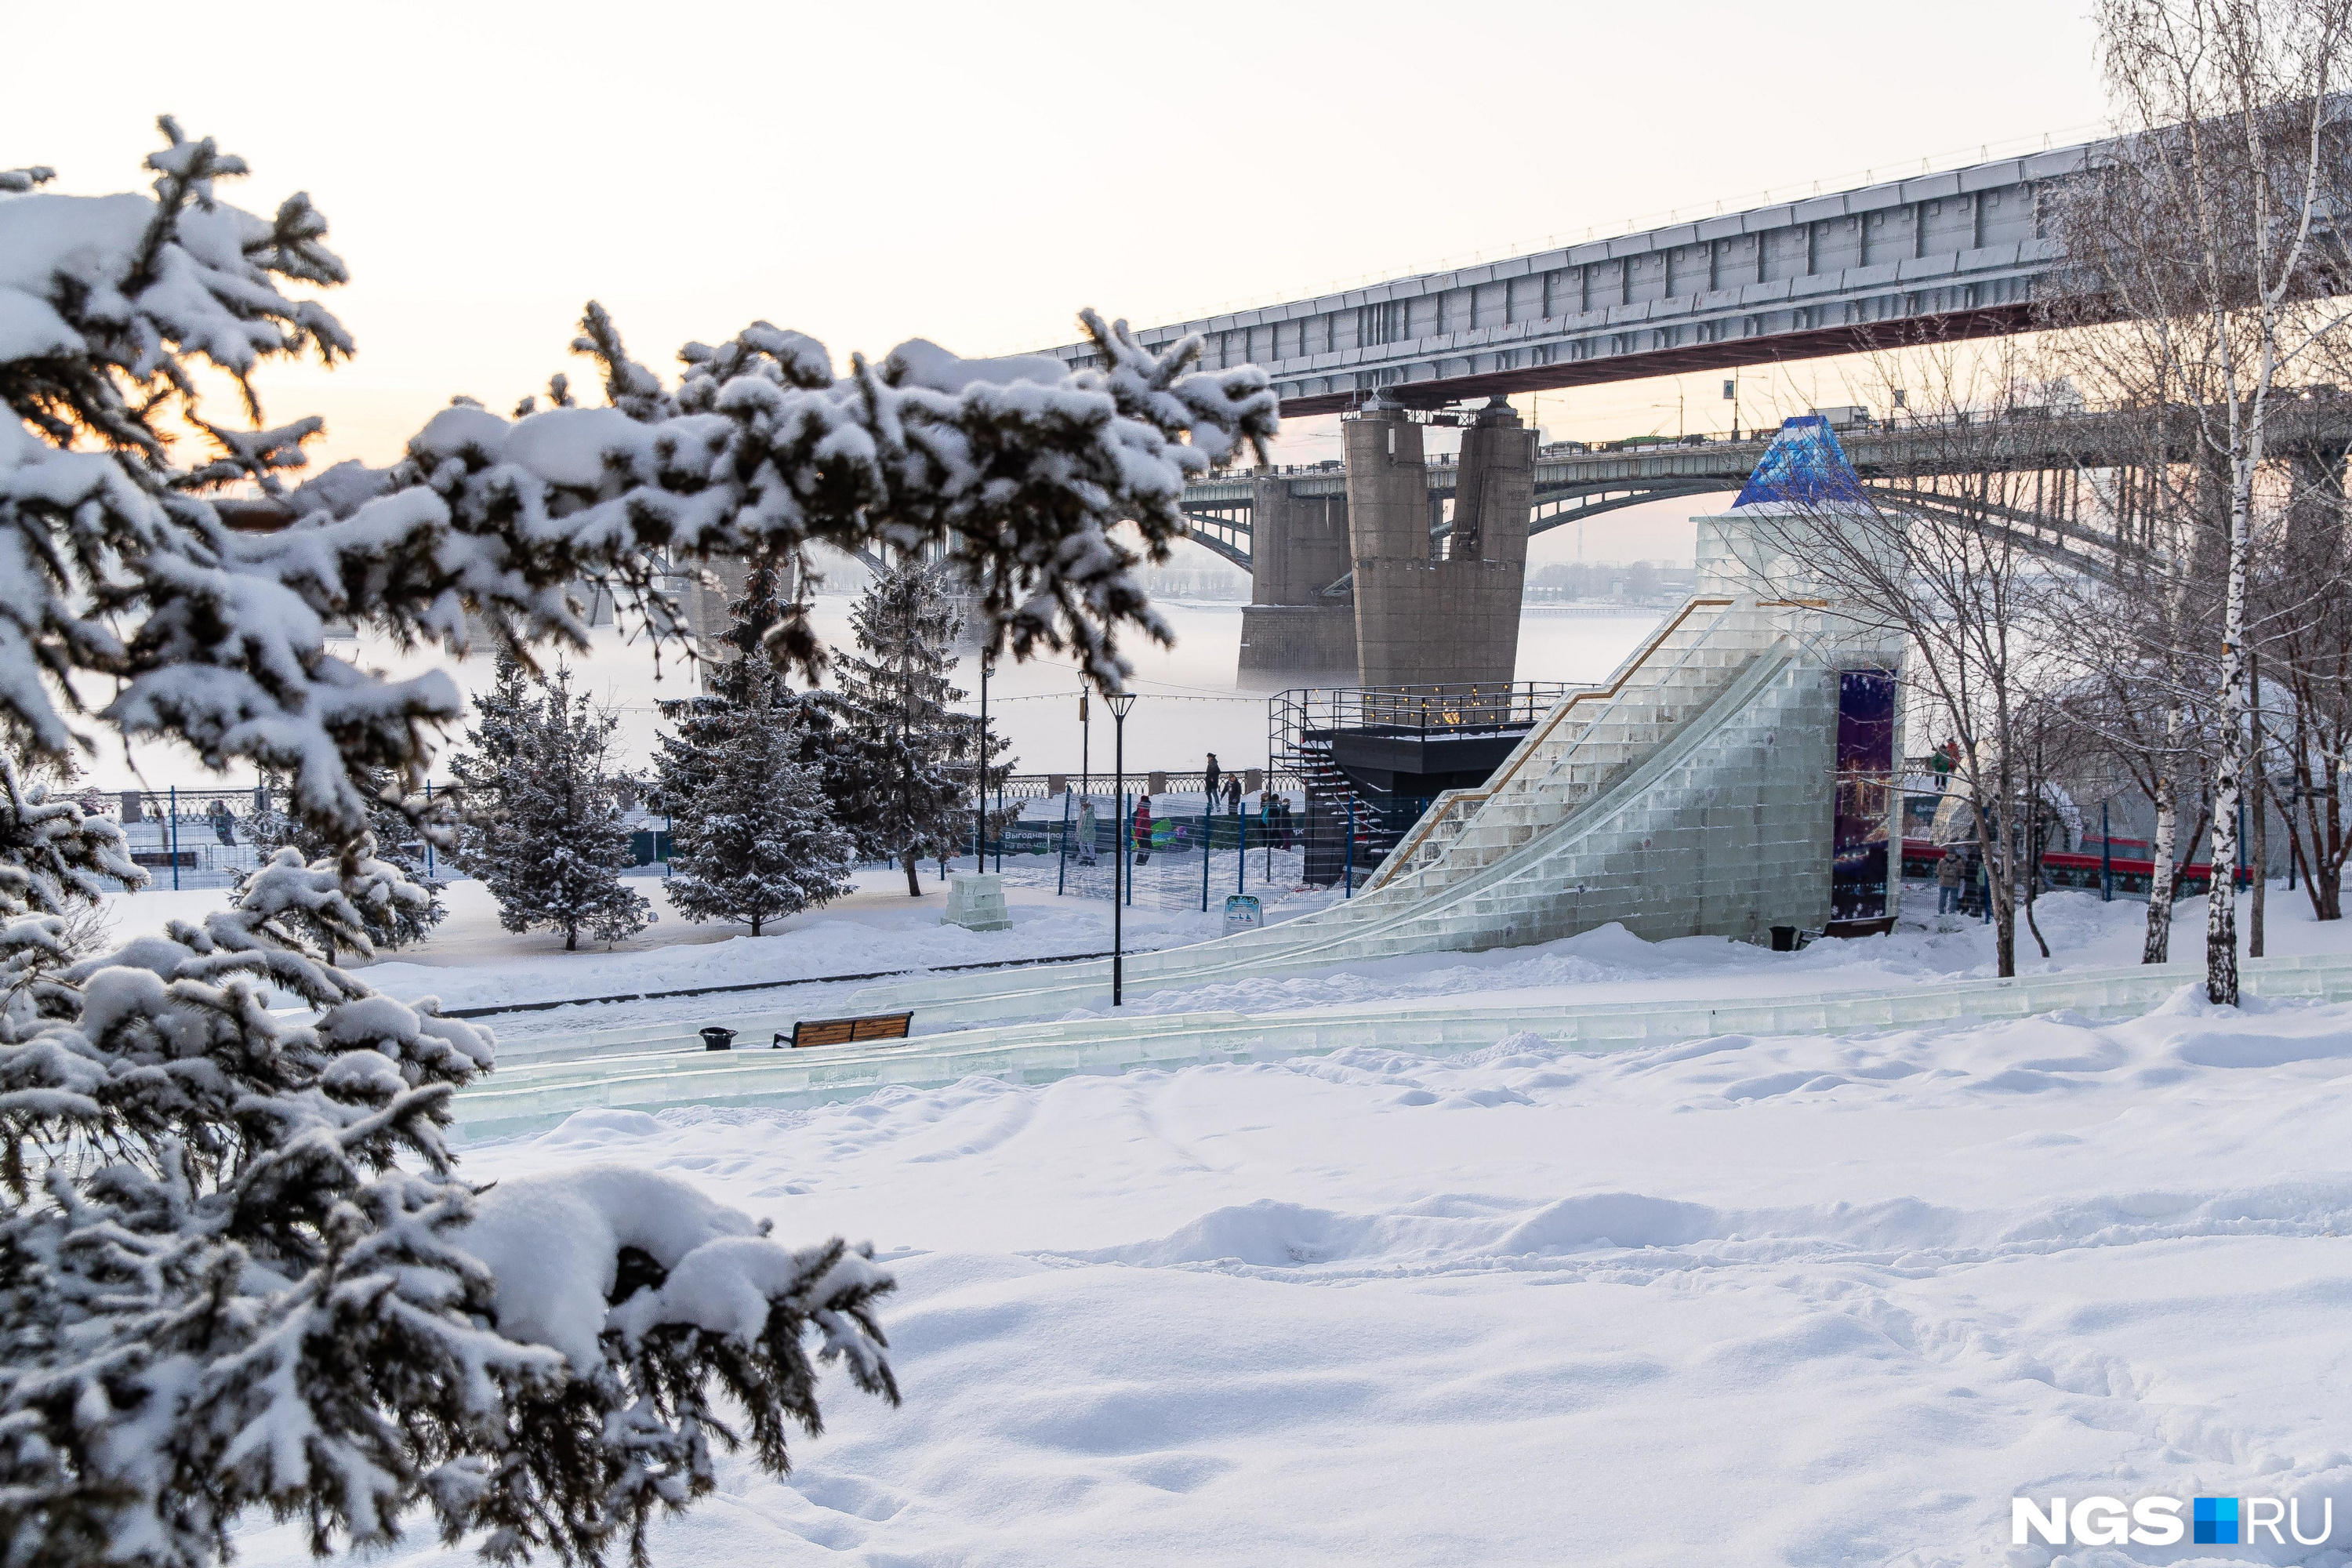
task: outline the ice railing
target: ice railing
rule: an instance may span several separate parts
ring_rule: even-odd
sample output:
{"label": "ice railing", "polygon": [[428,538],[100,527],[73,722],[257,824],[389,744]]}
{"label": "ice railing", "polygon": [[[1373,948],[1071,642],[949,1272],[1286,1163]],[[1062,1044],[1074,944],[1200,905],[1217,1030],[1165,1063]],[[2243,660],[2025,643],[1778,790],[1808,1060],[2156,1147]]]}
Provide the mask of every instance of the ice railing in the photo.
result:
{"label": "ice railing", "polygon": [[[1369,1047],[1440,1055],[1480,1048],[1528,1031],[1576,1050],[1604,1051],[1722,1035],[1805,1035],[1939,1026],[1958,1018],[2019,1018],[2063,1009],[2097,1018],[2138,1016],[2179,992],[2202,993],[2202,963],[2097,968],[2003,979],[1937,979],[1900,986],[1749,996],[1481,1006],[1450,995],[1402,1009],[1385,1004],[1269,1016],[1219,1011],[1012,1024],[917,1036],[908,1041],[781,1051],[708,1052],[687,1032],[664,1040],[616,1040],[605,1051],[583,1041],[573,1058],[515,1062],[457,1094],[451,1105],[462,1137],[471,1140],[539,1133],[583,1110],[726,1106],[805,1106],[861,1098],[887,1087],[921,1090],[982,1075],[1030,1086],[1069,1075],[1176,1068],[1203,1061],[1269,1061]],[[2248,960],[2242,973],[2246,992],[2270,1002],[2336,1003],[2352,998],[2352,961],[2336,954]],[[757,1027],[789,1026],[788,1014],[761,1017]]]}

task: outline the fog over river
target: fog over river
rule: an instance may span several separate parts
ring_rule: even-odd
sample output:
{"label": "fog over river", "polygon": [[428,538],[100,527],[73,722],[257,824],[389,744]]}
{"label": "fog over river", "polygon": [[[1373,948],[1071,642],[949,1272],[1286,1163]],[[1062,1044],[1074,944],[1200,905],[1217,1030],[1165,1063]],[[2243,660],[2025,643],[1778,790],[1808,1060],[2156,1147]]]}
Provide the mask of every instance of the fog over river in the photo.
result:
{"label": "fog over river", "polygon": [[[1196,768],[1210,749],[1228,766],[1263,765],[1267,746],[1266,690],[1235,689],[1243,605],[1162,600],[1159,607],[1177,636],[1171,648],[1134,639],[1123,645],[1137,671],[1131,685],[1139,697],[1127,722],[1129,771]],[[990,728],[1011,738],[1015,772],[1078,772],[1081,758],[1076,669],[1066,658],[1002,666],[990,679]],[[1523,610],[1517,676],[1521,679],[1594,683],[1608,675],[1664,616],[1657,609],[1609,606],[1529,606]],[[661,700],[691,695],[693,673],[671,653],[656,663],[644,642],[625,643],[614,628],[598,628],[591,655],[572,660],[576,687],[614,706],[620,714],[624,762],[642,767],[651,756]],[[210,774],[185,752],[142,744],[132,759],[145,786],[216,787],[251,783],[252,770],[240,765],[225,778]],[[386,645],[358,644],[358,661],[405,674],[445,664],[469,693],[490,679],[492,663],[479,654],[454,666],[435,656],[399,656]],[[850,596],[818,597],[812,620],[827,643],[848,646]],[[104,789],[129,787],[135,780],[118,746],[103,747],[85,775]],[[1092,768],[1107,772],[1111,763],[1112,728],[1108,713],[1096,703],[1090,749]],[[960,660],[960,682],[976,701],[979,668],[969,651]]]}

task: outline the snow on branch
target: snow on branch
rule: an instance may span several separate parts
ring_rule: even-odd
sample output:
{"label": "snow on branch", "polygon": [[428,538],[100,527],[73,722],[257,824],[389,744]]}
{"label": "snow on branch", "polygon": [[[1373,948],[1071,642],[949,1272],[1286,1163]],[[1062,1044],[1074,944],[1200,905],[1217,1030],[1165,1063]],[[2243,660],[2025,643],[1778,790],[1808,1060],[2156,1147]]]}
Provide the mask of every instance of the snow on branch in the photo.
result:
{"label": "snow on branch", "polygon": [[[291,778],[295,809],[347,839],[362,829],[369,807],[352,769],[420,778],[433,730],[460,716],[454,685],[436,676],[385,682],[327,652],[327,624],[365,618],[397,640],[464,649],[483,625],[500,647],[585,646],[588,629],[568,585],[588,577],[614,585],[626,612],[667,635],[680,620],[665,585],[704,558],[760,553],[805,565],[810,546],[938,548],[976,593],[983,636],[1017,657],[1067,647],[1106,686],[1124,682],[1120,635],[1170,636],[1130,572],[1141,557],[1113,532],[1129,523],[1154,561],[1183,532],[1182,486],[1276,430],[1277,401],[1255,367],[1201,372],[1197,340],[1154,353],[1123,325],[1084,313],[1101,366],[1075,371],[1050,358],[966,361],[919,340],[839,375],[822,343],[761,321],[720,345],[687,344],[675,386],[631,356],[611,315],[589,303],[574,346],[600,363],[607,405],[574,407],[561,379],[509,419],[463,401],[431,418],[389,471],[338,469],[285,496],[295,524],[271,535],[231,531],[207,492],[242,479],[275,495],[319,421],[236,432],[204,420],[222,455],[186,469],[171,463],[155,416],[166,401],[194,405],[193,361],[207,362],[244,384],[262,359],[313,350],[329,362],[351,353],[351,337],[320,305],[280,286],[339,284],[347,276],[308,196],[290,197],[268,221],[233,207],[215,194],[245,163],[164,119],[152,196],[27,194],[0,196],[0,389],[16,420],[0,423],[0,726],[40,752],[71,744],[72,670],[118,679],[121,694],[99,716],[126,732],[183,739],[215,766],[245,761]],[[822,649],[797,605],[771,639],[781,657],[813,670]]]}
{"label": "snow on branch", "polygon": [[[828,351],[810,338],[759,321],[723,345],[688,344],[685,377],[673,392],[630,355],[610,315],[592,301],[574,346],[602,363],[609,406],[535,410],[511,422],[474,405],[443,410],[414,439],[383,493],[293,539],[241,545],[254,566],[278,565],[289,582],[323,583],[325,558],[382,569],[388,591],[374,614],[404,634],[462,642],[467,631],[450,607],[470,605],[520,640],[584,641],[585,631],[562,586],[581,574],[603,574],[624,584],[658,625],[655,561],[731,554],[793,555],[817,542],[853,551],[879,542],[908,550],[937,542],[980,592],[992,640],[1023,658],[1039,648],[1075,647],[1096,678],[1116,685],[1129,669],[1116,645],[1122,626],[1166,637],[1129,571],[1139,558],[1109,536],[1119,522],[1133,521],[1155,559],[1183,531],[1182,486],[1275,428],[1276,400],[1257,369],[1192,373],[1197,342],[1158,356],[1090,311],[1084,318],[1108,368],[1073,372],[1051,358],[967,362],[919,340],[835,381]],[[818,657],[814,637],[795,615],[774,639],[784,656],[810,666]]]}
{"label": "snow on branch", "polygon": [[[47,1560],[196,1566],[225,1556],[231,1523],[251,1507],[306,1520],[318,1544],[385,1544],[422,1508],[448,1539],[480,1531],[488,1558],[596,1563],[624,1537],[640,1561],[646,1525],[712,1489],[715,1449],[736,1446],[740,1422],[768,1469],[787,1469],[786,1428],[818,1431],[817,1372],[837,1361],[857,1388],[897,1400],[874,1302],[893,1287],[866,1249],[832,1241],[796,1250],[767,1238],[767,1226],[669,1177],[604,1167],[476,1191],[457,1179],[444,1137],[451,1095],[491,1068],[490,1039],[476,1026],[373,994],[304,947],[305,928],[324,924],[344,943],[366,940],[349,879],[287,850],[245,889],[243,905],[72,966],[39,1006],[0,1013],[0,1122],[11,1157],[0,1168],[0,1537]],[[279,989],[312,1003],[308,1019],[271,1010]]]}
{"label": "snow on branch", "polygon": [[[276,855],[226,909],[94,954],[71,925],[110,883],[142,880],[115,828],[0,769],[0,1532],[9,1561],[206,1565],[227,1554],[231,1523],[251,1508],[305,1521],[318,1549],[389,1543],[421,1509],[450,1540],[478,1531],[490,1559],[599,1563],[624,1536],[640,1562],[647,1521],[707,1492],[740,1421],[767,1470],[783,1472],[787,1427],[818,1430],[817,1367],[838,1360],[859,1389],[897,1398],[873,1302],[892,1287],[867,1250],[835,1240],[794,1250],[668,1179],[628,1174],[480,1194],[458,1178],[446,1136],[452,1097],[493,1067],[488,1031],[372,992],[335,962],[423,915],[424,889],[374,848],[370,824],[415,784],[459,701],[445,673],[388,680],[326,652],[330,618],[370,619],[397,638],[463,647],[478,618],[508,652],[586,638],[564,584],[588,574],[625,586],[647,618],[667,625],[660,581],[695,558],[870,541],[945,541],[1017,649],[1064,638],[1113,679],[1119,626],[1159,631],[1108,530],[1131,518],[1155,551],[1175,533],[1182,479],[1274,428],[1274,402],[1256,372],[1187,374],[1188,351],[1157,360],[1096,321],[1108,371],[907,353],[838,379],[821,344],[761,323],[719,348],[689,347],[675,388],[630,358],[612,321],[592,305],[582,339],[604,364],[608,407],[577,408],[559,376],[547,408],[508,420],[463,401],[436,416],[387,473],[341,464],[276,503],[292,524],[258,535],[215,492],[234,482],[275,493],[320,422],[263,426],[248,374],[271,356],[349,353],[350,335],[314,300],[285,290],[345,279],[307,195],[260,219],[219,199],[244,163],[164,119],[152,195],[58,195],[42,168],[0,177],[0,741],[11,753],[71,753],[79,689],[114,686],[97,719],[123,733],[175,736],[216,767],[241,759],[288,779],[290,809],[338,852]],[[207,363],[241,384],[252,429],[230,429],[196,413],[196,368]],[[193,468],[172,461],[164,412],[208,430],[219,455]],[[572,1205],[563,1229],[512,1227],[534,1203]]]}

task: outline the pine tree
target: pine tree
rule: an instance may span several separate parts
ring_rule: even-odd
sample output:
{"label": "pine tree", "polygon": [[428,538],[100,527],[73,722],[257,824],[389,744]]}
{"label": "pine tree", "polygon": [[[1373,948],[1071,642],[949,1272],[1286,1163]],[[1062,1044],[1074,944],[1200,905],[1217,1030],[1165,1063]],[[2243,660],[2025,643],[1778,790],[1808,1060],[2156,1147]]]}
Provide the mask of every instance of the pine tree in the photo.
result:
{"label": "pine tree", "polygon": [[[839,1360],[858,1388],[897,1399],[873,1306],[890,1278],[839,1239],[794,1251],[677,1179],[611,1168],[479,1189],[458,1177],[444,1137],[452,1096],[492,1066],[486,1031],[374,993],[327,960],[369,941],[362,880],[400,873],[278,857],[231,909],[77,962],[62,924],[108,877],[136,878],[109,828],[10,781],[0,795],[0,1540],[8,1568],[89,1563],[197,1568],[227,1554],[232,1523],[254,1509],[304,1521],[317,1550],[390,1544],[417,1510],[448,1541],[479,1531],[489,1558],[590,1563],[714,1488],[713,1447],[749,1438],[763,1473],[784,1472],[788,1428],[817,1429],[817,1364]],[[216,770],[239,763],[285,774],[290,809],[337,845],[367,833],[383,769],[414,791],[462,703],[441,671],[397,680],[352,664],[327,643],[329,625],[361,622],[402,646],[581,648],[589,634],[572,584],[611,584],[634,622],[666,628],[668,558],[771,555],[803,565],[813,545],[945,549],[975,584],[992,647],[1072,647],[1097,679],[1118,682],[1122,630],[1165,638],[1113,530],[1132,524],[1154,554],[1183,533],[1182,484],[1275,431],[1276,400],[1254,367],[1197,373],[1197,336],[1159,352],[1087,311],[1097,362],[962,361],[919,340],[838,378],[822,344],[760,321],[717,346],[689,344],[675,387],[627,357],[608,318],[591,305],[583,343],[604,366],[607,407],[559,405],[509,420],[462,400],[433,417],[389,470],[346,464],[289,489],[320,419],[264,427],[254,372],[310,352],[332,363],[354,344],[313,293],[347,279],[307,195],[258,216],[220,198],[245,163],[164,119],[150,195],[57,195],[48,167],[0,169],[0,241],[14,303],[0,351],[0,533],[12,571],[0,651],[0,744],[55,759],[92,742],[81,727],[180,742]],[[226,378],[253,429],[205,419],[198,396]],[[771,640],[803,669],[817,650],[797,612]],[[175,432],[206,431],[217,453],[191,466],[174,458]]]}
{"label": "pine tree", "polygon": [[[644,897],[626,886],[619,874],[634,863],[630,829],[624,818],[621,788],[625,780],[612,765],[618,716],[600,709],[587,694],[572,692],[569,669],[561,666],[509,713],[513,696],[503,677],[470,740],[482,748],[467,757],[458,777],[488,785],[483,809],[467,813],[474,837],[464,845],[467,868],[482,880],[500,906],[500,925],[512,932],[551,928],[565,934],[565,951],[576,951],[582,933],[606,943],[630,936],[656,919]],[[487,749],[492,743],[510,748],[502,755]]]}
{"label": "pine tree", "polygon": [[670,903],[691,921],[746,921],[756,937],[765,921],[824,903],[851,887],[847,876],[856,859],[854,841],[833,819],[824,773],[824,750],[803,734],[813,719],[804,695],[789,692],[771,662],[765,634],[782,620],[772,562],[754,561],[721,641],[733,654],[710,668],[708,694],[661,705],[674,732],[660,737],[656,759],[658,800],[672,820]]}
{"label": "pine tree", "polygon": [[857,654],[838,656],[839,689],[856,743],[857,790],[846,802],[846,821],[869,856],[896,855],[904,866],[910,897],[921,897],[919,860],[952,855],[973,820],[968,757],[973,721],[950,708],[966,695],[950,681],[959,620],[932,568],[906,559],[875,578],[850,614]]}
{"label": "pine tree", "polygon": [[[730,624],[714,640],[721,655],[702,664],[704,689],[695,697],[661,701],[658,707],[670,730],[657,739],[656,762],[660,775],[653,799],[664,810],[708,774],[707,764],[722,740],[735,731],[731,712],[751,701],[741,688],[751,660],[757,658],[778,670],[772,637],[793,611],[777,592],[784,573],[774,561],[761,556],[748,565],[744,595],[729,604]],[[794,710],[793,757],[820,776],[826,799],[837,804],[855,797],[862,786],[851,709],[838,694],[816,687],[793,692],[779,681],[771,688],[766,700]]]}

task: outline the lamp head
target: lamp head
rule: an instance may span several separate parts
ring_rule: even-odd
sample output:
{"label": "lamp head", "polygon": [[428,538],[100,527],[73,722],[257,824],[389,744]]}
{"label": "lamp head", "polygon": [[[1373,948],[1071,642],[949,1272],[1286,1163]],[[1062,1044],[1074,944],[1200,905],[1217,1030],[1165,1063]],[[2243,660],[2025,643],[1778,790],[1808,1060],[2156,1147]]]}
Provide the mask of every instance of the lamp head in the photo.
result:
{"label": "lamp head", "polygon": [[1126,692],[1112,693],[1105,692],[1104,700],[1116,720],[1123,720],[1131,709],[1136,700],[1135,694]]}

